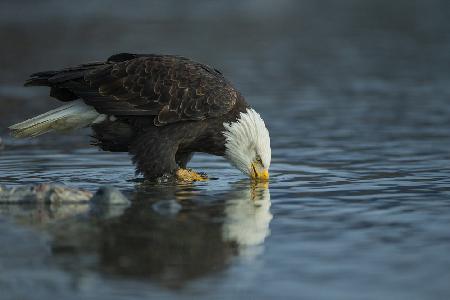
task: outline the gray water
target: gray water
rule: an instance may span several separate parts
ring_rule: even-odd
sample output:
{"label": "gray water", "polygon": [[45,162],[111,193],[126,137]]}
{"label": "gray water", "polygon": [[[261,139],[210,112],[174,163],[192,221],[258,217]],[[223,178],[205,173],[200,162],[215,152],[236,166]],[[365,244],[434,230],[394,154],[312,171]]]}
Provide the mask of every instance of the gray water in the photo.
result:
{"label": "gray water", "polygon": [[[166,2],[138,1],[131,5],[102,1],[67,2],[47,0],[39,3],[4,1],[0,4],[1,41],[0,126],[5,147],[0,152],[0,184],[11,186],[33,183],[57,182],[94,191],[101,185],[115,185],[133,201],[132,206],[92,215],[86,205],[54,206],[0,206],[0,299],[139,299],[143,298],[172,299],[444,299],[450,298],[450,7],[448,1],[231,1],[213,4],[207,1]],[[89,131],[17,141],[7,137],[6,125],[57,106],[44,89],[21,88],[21,83],[30,72],[100,59],[119,51],[181,54],[218,67],[240,90],[265,119],[272,138],[271,183],[254,186],[221,158],[198,154],[190,166],[218,179],[194,184],[149,184],[136,179],[128,155],[105,153],[89,146]]]}

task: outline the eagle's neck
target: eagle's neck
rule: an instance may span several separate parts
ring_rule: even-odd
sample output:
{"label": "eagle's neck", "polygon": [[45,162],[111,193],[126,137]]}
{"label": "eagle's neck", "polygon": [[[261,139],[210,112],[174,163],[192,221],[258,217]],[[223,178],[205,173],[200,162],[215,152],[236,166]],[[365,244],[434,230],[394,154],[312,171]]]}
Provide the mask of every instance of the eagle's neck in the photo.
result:
{"label": "eagle's neck", "polygon": [[242,101],[239,101],[231,111],[221,117],[215,118],[207,119],[201,122],[206,125],[203,130],[202,134],[191,144],[189,146],[187,151],[198,152],[202,152],[214,155],[221,156],[226,156],[226,138],[224,134],[226,131],[225,124],[231,124],[237,122],[241,114],[246,112],[249,108],[244,99],[242,97]]}

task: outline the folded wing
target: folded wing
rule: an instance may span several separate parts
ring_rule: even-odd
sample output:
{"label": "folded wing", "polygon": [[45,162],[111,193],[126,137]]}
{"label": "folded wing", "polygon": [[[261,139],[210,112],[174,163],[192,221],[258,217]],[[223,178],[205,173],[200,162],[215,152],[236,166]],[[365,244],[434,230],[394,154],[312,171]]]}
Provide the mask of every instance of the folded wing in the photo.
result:
{"label": "folded wing", "polygon": [[112,56],[105,62],[99,62],[82,65],[57,71],[40,72],[32,75],[25,85],[45,85],[51,87],[51,95],[63,101],[70,101],[80,98],[87,104],[94,107],[99,113],[114,115],[145,115],[154,116],[154,123],[159,126],[180,121],[197,120],[221,116],[231,110],[236,103],[238,96],[237,92],[219,71],[183,57],[166,55],[140,55],[123,53]]}

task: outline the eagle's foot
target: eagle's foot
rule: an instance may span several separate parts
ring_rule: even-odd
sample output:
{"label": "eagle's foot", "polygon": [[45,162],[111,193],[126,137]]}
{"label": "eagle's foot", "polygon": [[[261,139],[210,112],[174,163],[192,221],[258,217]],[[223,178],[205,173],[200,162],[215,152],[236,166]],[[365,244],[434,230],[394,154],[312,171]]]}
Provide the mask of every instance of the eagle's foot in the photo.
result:
{"label": "eagle's foot", "polygon": [[193,171],[189,169],[181,169],[181,168],[176,171],[177,179],[180,181],[186,182],[203,181],[207,180],[208,178],[206,174],[200,174]]}

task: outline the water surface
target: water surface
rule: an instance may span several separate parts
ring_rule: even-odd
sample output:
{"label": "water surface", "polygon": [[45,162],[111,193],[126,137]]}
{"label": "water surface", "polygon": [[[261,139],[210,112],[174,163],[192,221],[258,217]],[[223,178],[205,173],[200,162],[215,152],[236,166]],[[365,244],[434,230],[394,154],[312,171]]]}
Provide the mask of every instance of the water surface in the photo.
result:
{"label": "water surface", "polygon": [[[234,10],[223,4],[200,9],[194,4],[180,8],[168,1],[167,7],[147,4],[146,18],[139,18],[139,8],[122,7],[116,2],[109,13],[102,12],[102,5],[92,5],[90,14],[68,4],[63,5],[64,10],[52,10],[54,1],[44,1],[40,10],[27,4],[9,4],[10,11],[26,8],[28,19],[2,18],[2,35],[12,41],[7,50],[8,63],[4,64],[0,89],[2,126],[53,107],[44,89],[26,89],[19,86],[27,74],[36,70],[105,57],[116,49],[185,54],[219,67],[238,87],[265,119],[271,135],[273,153],[270,185],[253,185],[221,158],[199,154],[190,165],[218,179],[194,184],[147,184],[136,180],[128,155],[101,152],[89,146],[88,130],[67,136],[55,135],[24,141],[11,140],[2,130],[5,147],[0,153],[0,184],[10,186],[48,182],[57,182],[94,191],[102,184],[115,185],[133,201],[132,206],[91,213],[86,205],[64,206],[0,206],[0,280],[1,298],[62,299],[178,298],[183,299],[274,299],[448,299],[450,292],[450,143],[449,10],[445,1],[398,1],[343,1],[340,6],[328,1],[281,1],[277,7],[246,2]],[[43,41],[51,33],[57,42],[49,49]]]}

